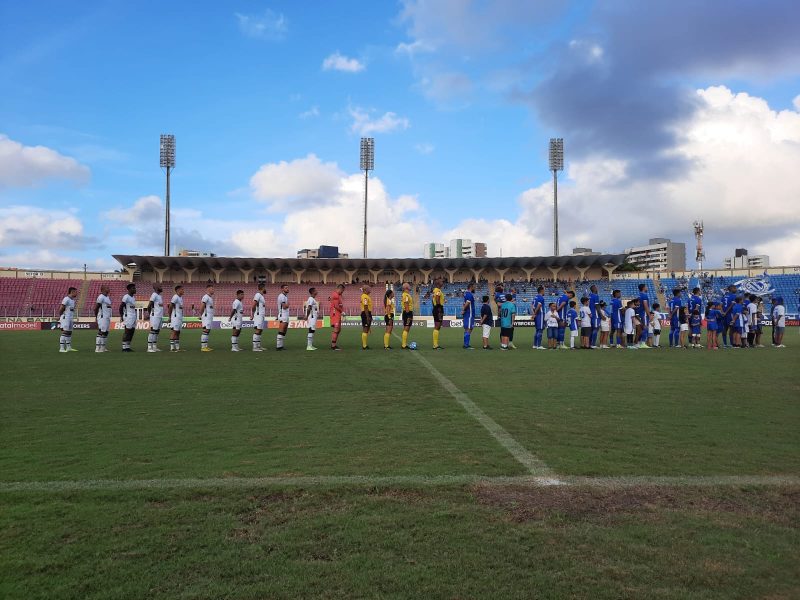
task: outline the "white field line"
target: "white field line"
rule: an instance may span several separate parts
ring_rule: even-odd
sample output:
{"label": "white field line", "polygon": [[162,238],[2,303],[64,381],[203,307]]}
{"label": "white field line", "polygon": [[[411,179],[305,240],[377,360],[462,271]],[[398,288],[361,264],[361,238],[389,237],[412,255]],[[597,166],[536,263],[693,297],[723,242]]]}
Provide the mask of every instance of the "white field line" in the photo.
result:
{"label": "white field line", "polygon": [[523,446],[516,440],[501,426],[484,412],[463,392],[449,379],[439,371],[419,352],[412,353],[431,374],[437,381],[465,410],[471,416],[487,430],[494,439],[514,457],[533,477],[553,477],[553,472],[546,464]]}
{"label": "white field line", "polygon": [[581,488],[686,487],[800,486],[800,476],[792,475],[738,476],[638,476],[599,477],[565,476],[556,480],[550,477],[457,475],[423,476],[408,475],[404,476],[285,476],[263,477],[191,478],[121,480],[110,479],[0,482],[0,493],[25,492],[64,492],[157,490],[206,489],[252,489],[279,487],[321,488],[326,487],[391,487],[402,486],[435,487],[472,485],[510,486],[534,488],[555,486]]}

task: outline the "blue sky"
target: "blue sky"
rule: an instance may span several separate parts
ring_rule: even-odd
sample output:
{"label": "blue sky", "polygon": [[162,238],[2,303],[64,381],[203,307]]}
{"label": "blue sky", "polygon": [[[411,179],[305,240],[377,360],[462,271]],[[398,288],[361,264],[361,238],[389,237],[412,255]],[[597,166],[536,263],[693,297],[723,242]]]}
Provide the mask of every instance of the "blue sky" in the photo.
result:
{"label": "blue sky", "polygon": [[337,243],[353,255],[360,255],[359,136],[376,137],[376,167],[371,184],[371,255],[419,256],[424,242],[463,236],[488,242],[491,255],[551,254],[550,176],[547,170],[547,139],[555,134],[566,137],[567,168],[560,191],[562,252],[580,244],[614,252],[662,235],[691,243],[691,221],[705,219],[709,264],[717,264],[737,246],[772,254],[774,263],[800,264],[800,181],[796,166],[800,160],[800,10],[795,2],[660,2],[643,3],[498,0],[409,0],[405,2],[188,2],[4,3],[0,9],[0,81],[0,266],[113,268],[112,253],[159,253],[162,246],[164,175],[158,167],[158,135],[164,131],[177,135],[177,166],[173,179],[173,245],[233,255],[292,255],[297,248]]}

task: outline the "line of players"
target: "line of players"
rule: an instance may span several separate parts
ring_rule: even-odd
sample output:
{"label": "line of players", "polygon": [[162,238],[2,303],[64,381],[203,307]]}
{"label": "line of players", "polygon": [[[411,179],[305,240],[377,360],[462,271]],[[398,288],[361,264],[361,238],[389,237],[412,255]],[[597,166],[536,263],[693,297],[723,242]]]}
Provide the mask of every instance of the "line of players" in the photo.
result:
{"label": "line of players", "polygon": [[[537,349],[567,349],[565,332],[569,331],[569,349],[611,349],[616,334],[616,347],[634,349],[660,348],[660,304],[650,303],[646,284],[639,284],[639,296],[623,304],[620,290],[613,290],[610,307],[600,300],[596,285],[577,303],[574,291],[564,290],[556,302],[545,305],[544,287],[539,287],[532,303],[532,317],[535,330],[532,348]],[[719,349],[719,334],[723,336],[723,347],[761,347],[761,310],[756,296],[744,297],[737,295],[735,286],[730,286],[720,301],[711,302],[706,310],[708,348]],[[469,283],[463,297],[462,320],[464,330],[463,349],[472,350],[471,333],[477,325],[482,331],[482,349],[491,350],[489,342],[493,326],[500,325],[500,350],[514,349],[514,318],[517,311],[513,292],[505,293],[501,284],[496,287],[494,297],[498,318],[496,323],[488,297],[483,295],[481,308],[476,307],[475,284]],[[146,309],[150,325],[147,352],[159,352],[158,339],[165,315],[171,324],[170,352],[181,352],[180,337],[184,319],[183,286],[177,285],[165,311],[162,285],[155,284]],[[695,288],[684,308],[681,289],[674,290],[669,305],[670,330],[669,345],[676,348],[690,347],[685,337],[690,336],[691,347],[700,348],[703,306],[699,288]],[[130,352],[138,318],[136,308],[136,284],[130,283],[117,310],[124,329],[121,351]],[[107,285],[102,285],[94,310],[98,327],[95,352],[106,352],[112,317],[112,303]],[[71,287],[59,308],[60,352],[76,351],[71,345],[77,288]],[[266,285],[260,283],[250,311],[253,323],[252,351],[263,352],[262,337],[266,322]],[[210,284],[201,300],[201,351],[210,352],[209,340],[215,313],[214,286]],[[329,298],[329,312],[332,331],[330,349],[339,351],[338,341],[344,310],[342,295],[346,287],[340,283]],[[414,302],[410,284],[403,283],[401,297],[402,349],[415,348],[408,340],[414,317]],[[441,279],[435,279],[431,295],[433,322],[433,350],[440,350],[439,337],[444,317],[444,296]],[[238,352],[245,310],[243,290],[237,290],[228,319],[231,329],[231,351]],[[278,327],[276,350],[283,351],[289,323],[289,285],[283,285],[277,299]],[[316,288],[311,287],[305,305],[305,318],[308,324],[306,351],[315,351],[314,340],[320,310]],[[371,286],[365,284],[361,289],[362,349],[367,350],[373,317]],[[390,351],[395,313],[394,291],[386,289],[383,299],[385,330],[383,338],[383,348]],[[782,347],[785,313],[782,299],[776,298],[773,310],[773,346]],[[543,347],[545,333],[548,345]]]}

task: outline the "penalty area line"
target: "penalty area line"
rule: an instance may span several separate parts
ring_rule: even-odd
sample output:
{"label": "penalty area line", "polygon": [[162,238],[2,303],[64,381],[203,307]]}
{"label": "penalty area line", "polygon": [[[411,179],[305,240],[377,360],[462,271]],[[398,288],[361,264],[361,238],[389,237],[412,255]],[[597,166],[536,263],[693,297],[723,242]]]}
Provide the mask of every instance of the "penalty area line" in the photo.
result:
{"label": "penalty area line", "polygon": [[533,488],[556,486],[570,488],[613,489],[640,487],[685,487],[800,486],[800,476],[791,475],[671,476],[617,476],[605,477],[563,476],[558,479],[550,477],[515,476],[445,475],[431,476],[408,475],[404,476],[295,476],[151,479],[119,480],[111,479],[0,482],[0,493],[27,492],[45,493],[107,491],[111,492],[128,491],[200,489],[227,489],[232,490],[283,487],[321,488],[328,487],[381,487],[404,486],[433,487],[475,485],[494,486],[511,486]]}

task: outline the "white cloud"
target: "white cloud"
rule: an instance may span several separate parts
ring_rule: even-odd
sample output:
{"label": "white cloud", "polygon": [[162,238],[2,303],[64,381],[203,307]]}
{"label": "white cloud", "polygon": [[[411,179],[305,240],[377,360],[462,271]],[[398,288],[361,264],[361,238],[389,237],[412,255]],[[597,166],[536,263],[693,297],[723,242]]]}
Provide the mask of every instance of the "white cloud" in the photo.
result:
{"label": "white cloud", "polygon": [[422,142],[424,143],[419,143],[414,146],[417,152],[423,155],[428,155],[434,153],[435,147],[432,143]]}
{"label": "white cloud", "polygon": [[358,107],[348,109],[353,121],[351,128],[351,132],[363,135],[367,135],[377,133],[388,133],[399,130],[404,130],[409,128],[410,122],[408,118],[399,116],[393,112],[387,112],[377,118],[373,119],[368,111]]}
{"label": "white cloud", "polygon": [[287,205],[316,205],[329,201],[337,192],[341,184],[342,173],[335,163],[323,163],[315,154],[310,154],[304,158],[262,165],[249,181],[254,198],[271,202],[274,209],[280,210],[285,209]]}
{"label": "white cloud", "polygon": [[434,52],[436,48],[431,44],[419,39],[409,43],[402,42],[397,45],[395,49],[395,54],[402,55],[406,55],[412,57],[418,54]]}
{"label": "white cloud", "polygon": [[42,146],[25,146],[9,138],[5,135],[0,134],[0,187],[28,187],[38,185],[48,179],[66,179],[81,183],[87,182],[90,174],[88,167],[82,165],[73,158],[65,156],[49,148]]}
{"label": "white cloud", "polygon": [[312,106],[311,108],[299,114],[298,116],[300,119],[304,119],[315,118],[319,116],[320,112],[317,106]]}
{"label": "white cloud", "polygon": [[284,15],[268,9],[261,15],[246,15],[239,13],[234,13],[241,31],[245,36],[272,41],[279,41],[285,38],[288,31],[288,21]]}
{"label": "white cloud", "polygon": [[332,70],[352,73],[356,73],[364,70],[365,66],[364,63],[354,58],[350,58],[339,53],[339,51],[337,51],[325,58],[322,64],[322,69],[327,71]]}
{"label": "white cloud", "polygon": [[153,195],[149,195],[137,199],[132,207],[128,208],[115,208],[108,211],[103,215],[106,219],[117,222],[124,225],[132,226],[149,224],[164,218],[164,209],[160,197]]}
{"label": "white cloud", "polygon": [[0,209],[0,246],[5,248],[30,246],[45,249],[68,249],[81,248],[90,240],[84,233],[83,224],[75,215],[63,211],[42,209],[37,207],[20,205],[14,205]]}
{"label": "white cloud", "polygon": [[455,101],[462,101],[468,99],[474,88],[472,80],[465,73],[454,71],[442,71],[437,68],[433,69],[427,68],[423,69],[427,74],[421,77],[416,85],[428,99],[443,104],[451,104]]}

